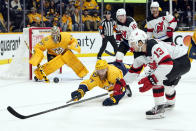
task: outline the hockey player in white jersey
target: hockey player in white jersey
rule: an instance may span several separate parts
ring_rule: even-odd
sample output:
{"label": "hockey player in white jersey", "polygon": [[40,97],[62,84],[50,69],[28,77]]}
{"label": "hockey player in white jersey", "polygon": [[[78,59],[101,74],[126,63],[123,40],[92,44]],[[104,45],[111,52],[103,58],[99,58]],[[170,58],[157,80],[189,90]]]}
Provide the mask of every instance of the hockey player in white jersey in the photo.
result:
{"label": "hockey player in white jersey", "polygon": [[[147,40],[147,36],[145,32],[139,29],[137,29],[131,33],[129,41],[130,46],[134,49],[134,61],[129,71],[125,76],[124,79],[127,83],[131,84],[139,75],[145,63],[155,71],[143,78],[137,83],[144,86],[139,88],[139,91],[143,93],[151,89],[152,88],[155,105],[153,109],[146,112],[147,119],[164,118],[164,113],[166,109],[171,109],[175,104],[175,100],[176,92],[174,87],[177,85],[182,75],[189,71],[191,66],[190,61],[187,54],[187,50],[182,47],[177,46],[173,46],[162,41],[155,39],[151,39]],[[166,103],[165,101],[165,97],[166,97]],[[165,96],[164,95],[165,92]]]}
{"label": "hockey player in white jersey", "polygon": [[116,61],[121,62],[123,61],[124,56],[130,48],[129,49],[128,41],[128,37],[132,31],[138,28],[137,25],[136,21],[131,17],[127,16],[126,13],[125,9],[121,8],[123,9],[118,9],[116,13],[117,23],[116,31],[117,30],[116,40],[121,42],[120,43],[120,44],[117,51],[116,56]]}
{"label": "hockey player in white jersey", "polygon": [[160,7],[158,2],[152,2],[150,7],[151,13],[151,14],[147,19],[147,32],[148,38],[152,38],[159,39],[166,42],[172,42],[172,39],[173,33],[177,25],[177,21],[176,21],[174,16],[173,16],[167,12],[159,11],[159,7]]}

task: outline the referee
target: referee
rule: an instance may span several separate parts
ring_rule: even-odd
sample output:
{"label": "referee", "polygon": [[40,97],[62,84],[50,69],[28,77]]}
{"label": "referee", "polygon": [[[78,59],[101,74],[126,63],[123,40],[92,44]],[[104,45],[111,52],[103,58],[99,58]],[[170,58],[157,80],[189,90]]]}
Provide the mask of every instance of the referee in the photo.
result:
{"label": "referee", "polygon": [[101,59],[101,57],[103,53],[106,48],[108,40],[110,42],[114,49],[114,53],[116,54],[117,50],[117,45],[116,41],[114,37],[114,32],[113,30],[115,29],[116,23],[111,17],[111,13],[110,11],[106,11],[105,13],[105,17],[107,17],[102,21],[100,26],[99,27],[99,31],[101,35],[102,39],[103,37],[102,44],[102,45],[97,56],[97,59]]}

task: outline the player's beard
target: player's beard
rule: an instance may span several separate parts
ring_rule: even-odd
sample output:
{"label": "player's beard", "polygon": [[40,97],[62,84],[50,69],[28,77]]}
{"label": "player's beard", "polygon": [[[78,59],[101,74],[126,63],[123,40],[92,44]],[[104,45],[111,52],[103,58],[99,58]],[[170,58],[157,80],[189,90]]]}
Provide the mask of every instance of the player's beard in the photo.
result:
{"label": "player's beard", "polygon": [[107,73],[104,75],[99,75],[99,77],[101,81],[105,81],[107,78]]}

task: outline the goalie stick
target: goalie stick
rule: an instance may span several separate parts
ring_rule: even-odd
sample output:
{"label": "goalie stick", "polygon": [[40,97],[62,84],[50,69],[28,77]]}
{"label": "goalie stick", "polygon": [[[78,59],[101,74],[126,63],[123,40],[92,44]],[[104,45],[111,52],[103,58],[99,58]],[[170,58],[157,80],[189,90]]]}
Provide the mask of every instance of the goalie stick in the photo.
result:
{"label": "goalie stick", "polygon": [[64,108],[74,105],[88,101],[94,99],[108,95],[108,93],[103,93],[105,94],[102,94],[92,97],[85,99],[75,102],[61,106],[54,108],[43,111],[29,115],[22,115],[17,112],[10,106],[7,107],[7,109],[11,114],[20,119],[25,119],[40,115],[50,112]]}

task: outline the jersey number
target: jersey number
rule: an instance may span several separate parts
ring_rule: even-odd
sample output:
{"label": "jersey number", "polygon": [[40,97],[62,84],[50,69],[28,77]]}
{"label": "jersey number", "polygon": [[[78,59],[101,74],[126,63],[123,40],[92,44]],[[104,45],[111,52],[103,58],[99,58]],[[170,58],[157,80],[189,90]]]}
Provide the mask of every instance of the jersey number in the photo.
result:
{"label": "jersey number", "polygon": [[131,26],[133,30],[137,28],[137,26],[138,25],[135,24],[131,25]]}
{"label": "jersey number", "polygon": [[157,57],[158,59],[163,53],[164,55],[164,51],[160,48],[157,48],[155,52],[154,50],[154,53]]}

